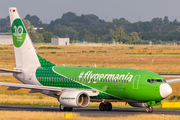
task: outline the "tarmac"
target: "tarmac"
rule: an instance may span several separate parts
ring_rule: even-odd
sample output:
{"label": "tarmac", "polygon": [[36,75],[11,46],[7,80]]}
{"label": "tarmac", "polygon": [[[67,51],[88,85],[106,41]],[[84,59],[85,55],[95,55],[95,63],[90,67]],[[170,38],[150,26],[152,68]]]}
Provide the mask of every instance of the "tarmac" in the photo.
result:
{"label": "tarmac", "polygon": [[[73,113],[78,113],[81,115],[79,116],[96,117],[109,117],[126,116],[130,116],[142,114],[151,114],[168,115],[180,115],[180,109],[154,109],[154,112],[152,113],[146,113],[145,108],[113,108],[112,111],[99,111],[99,108],[97,107],[88,107],[84,108],[74,108],[72,112]],[[64,111],[59,111],[59,106],[44,106],[20,105],[0,105],[0,111],[32,111],[36,111],[53,112],[62,112]]]}

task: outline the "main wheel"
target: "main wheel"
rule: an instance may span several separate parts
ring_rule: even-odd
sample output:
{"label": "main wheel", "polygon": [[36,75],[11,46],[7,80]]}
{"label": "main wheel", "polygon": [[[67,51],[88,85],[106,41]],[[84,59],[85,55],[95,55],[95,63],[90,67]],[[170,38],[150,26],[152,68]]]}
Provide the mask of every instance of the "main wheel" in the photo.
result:
{"label": "main wheel", "polygon": [[73,107],[67,107],[67,111],[72,111],[73,109]]}
{"label": "main wheel", "polygon": [[64,106],[60,104],[60,111],[67,111],[67,107],[64,107]]}
{"label": "main wheel", "polygon": [[104,103],[100,103],[99,108],[100,111],[105,111],[106,109],[105,104]]}
{"label": "main wheel", "polygon": [[106,104],[106,111],[111,111],[112,109],[112,104],[108,102]]}

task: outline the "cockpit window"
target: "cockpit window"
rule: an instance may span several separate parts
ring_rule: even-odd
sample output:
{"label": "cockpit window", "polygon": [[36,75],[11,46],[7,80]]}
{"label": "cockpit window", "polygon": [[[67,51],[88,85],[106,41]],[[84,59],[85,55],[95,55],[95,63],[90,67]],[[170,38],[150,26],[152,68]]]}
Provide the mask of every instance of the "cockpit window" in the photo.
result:
{"label": "cockpit window", "polygon": [[162,79],[163,82],[168,82],[164,79]]}
{"label": "cockpit window", "polygon": [[162,80],[160,79],[156,79],[155,82],[162,82]]}
{"label": "cockpit window", "polygon": [[166,80],[162,79],[147,79],[147,82],[151,83],[160,82],[166,82]]}
{"label": "cockpit window", "polygon": [[153,83],[156,81],[154,79],[150,79],[152,80],[152,84]]}

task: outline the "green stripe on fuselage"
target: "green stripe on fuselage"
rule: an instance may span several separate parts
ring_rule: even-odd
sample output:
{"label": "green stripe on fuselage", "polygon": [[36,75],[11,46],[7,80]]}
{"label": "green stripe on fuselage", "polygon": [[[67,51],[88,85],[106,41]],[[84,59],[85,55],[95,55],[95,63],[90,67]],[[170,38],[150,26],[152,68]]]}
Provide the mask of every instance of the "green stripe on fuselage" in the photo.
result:
{"label": "green stripe on fuselage", "polygon": [[[161,100],[162,98],[160,95],[159,91],[159,87],[161,83],[155,83],[151,84],[147,82],[147,79],[164,79],[158,75],[154,73],[149,71],[136,69],[126,68],[115,68],[93,67],[81,67],[61,66],[56,66],[52,67],[41,67],[37,69],[36,74],[37,78],[42,85],[48,86],[65,87],[69,88],[90,89],[92,88],[103,92],[98,96],[94,98],[101,99],[113,99],[117,98],[121,99],[137,101],[148,101]],[[134,82],[134,78],[138,78],[135,76],[140,76],[138,82],[137,80],[137,84]],[[81,78],[86,80],[81,80],[81,79],[77,81],[77,78]],[[68,80],[71,79],[73,79],[76,78],[76,81],[72,80]],[[64,78],[69,78],[67,81],[67,79],[64,80]],[[135,87],[133,86],[138,85]],[[92,79],[91,81],[89,80]]]}
{"label": "green stripe on fuselage", "polygon": [[38,53],[37,56],[41,65],[41,67],[49,67],[54,66],[56,65],[50,62],[45,59],[43,59]]}
{"label": "green stripe on fuselage", "polygon": [[[54,67],[50,66],[52,67],[39,67],[36,71],[36,76],[38,80],[42,85],[46,86],[63,87],[69,88],[86,89],[91,89],[91,88],[82,84],[81,83],[80,81],[76,82],[78,81],[73,81],[69,79],[66,79],[71,77],[67,77],[56,73],[51,69]],[[91,98],[100,99],[118,99],[110,95],[99,92],[101,93],[97,96]],[[73,78],[75,78],[74,76]]]}

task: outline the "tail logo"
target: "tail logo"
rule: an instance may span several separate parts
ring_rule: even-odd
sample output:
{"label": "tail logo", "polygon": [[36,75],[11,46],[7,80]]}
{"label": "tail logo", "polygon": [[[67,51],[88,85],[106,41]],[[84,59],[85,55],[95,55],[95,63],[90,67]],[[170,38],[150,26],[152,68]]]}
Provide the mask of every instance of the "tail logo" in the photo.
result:
{"label": "tail logo", "polygon": [[19,47],[24,43],[26,36],[26,31],[21,20],[22,19],[17,18],[19,19],[15,19],[12,25],[12,29],[11,27],[13,39],[13,43],[15,47]]}
{"label": "tail logo", "polygon": [[15,36],[19,39],[18,40],[22,41],[22,37],[21,37],[23,33],[23,27],[22,26],[18,26],[18,29],[15,25],[14,27],[15,31],[14,36]]}

